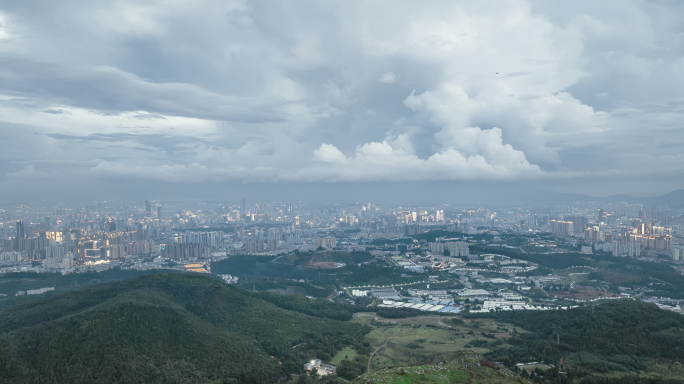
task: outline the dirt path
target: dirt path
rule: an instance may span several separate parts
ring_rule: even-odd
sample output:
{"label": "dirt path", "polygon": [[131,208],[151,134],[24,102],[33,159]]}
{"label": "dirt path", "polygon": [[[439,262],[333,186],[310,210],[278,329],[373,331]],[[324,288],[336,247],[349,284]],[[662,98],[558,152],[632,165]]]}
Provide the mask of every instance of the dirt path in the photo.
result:
{"label": "dirt path", "polygon": [[382,348],[386,346],[388,341],[391,338],[386,338],[383,344],[375,349],[370,355],[367,367],[367,373],[370,373],[370,368],[372,359],[376,352],[377,352]]}

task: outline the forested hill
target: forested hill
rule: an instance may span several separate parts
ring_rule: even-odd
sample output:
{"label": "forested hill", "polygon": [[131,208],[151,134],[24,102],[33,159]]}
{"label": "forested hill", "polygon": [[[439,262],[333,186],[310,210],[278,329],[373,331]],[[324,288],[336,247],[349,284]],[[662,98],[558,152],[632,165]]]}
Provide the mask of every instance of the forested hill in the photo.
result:
{"label": "forested hill", "polygon": [[284,302],[229,286],[210,277],[191,274],[159,274],[72,291],[51,299],[13,307],[3,312],[0,322],[0,382],[29,383],[255,383],[276,382],[292,373],[299,373],[303,363],[312,358],[326,359],[346,346],[362,349],[361,340],[369,330],[363,326],[330,318],[346,318],[345,314],[334,310],[332,303],[318,301],[309,306],[306,301]]}
{"label": "forested hill", "polygon": [[[661,374],[668,378],[672,370],[678,375],[684,362],[684,316],[660,309],[654,305],[627,300],[620,300],[594,306],[586,306],[569,310],[541,311],[509,311],[480,315],[471,315],[471,317],[493,317],[500,321],[513,324],[529,332],[513,334],[508,341],[513,347],[494,350],[485,355],[489,360],[505,362],[543,361],[558,364],[562,355],[569,377],[613,376],[619,374],[616,382],[628,382],[631,373],[648,372],[655,377]],[[684,378],[680,377],[675,382],[684,382]]]}

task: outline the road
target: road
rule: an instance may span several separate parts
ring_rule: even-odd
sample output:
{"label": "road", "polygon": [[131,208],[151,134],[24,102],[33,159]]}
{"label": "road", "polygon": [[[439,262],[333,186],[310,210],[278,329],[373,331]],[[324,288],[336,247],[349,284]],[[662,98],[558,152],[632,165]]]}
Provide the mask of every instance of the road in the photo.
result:
{"label": "road", "polygon": [[397,287],[408,286],[418,284],[426,284],[424,283],[431,284],[446,283],[451,281],[453,280],[445,280],[441,281],[423,281],[406,283],[400,284],[376,286],[377,285],[369,285],[354,287],[342,287],[342,289],[351,289],[372,288],[382,288]]}
{"label": "road", "polygon": [[372,359],[376,352],[380,351],[379,350],[387,345],[389,338],[386,338],[383,344],[375,349],[370,355],[367,367],[367,373],[370,373],[371,371],[370,366],[371,368],[371,363]]}

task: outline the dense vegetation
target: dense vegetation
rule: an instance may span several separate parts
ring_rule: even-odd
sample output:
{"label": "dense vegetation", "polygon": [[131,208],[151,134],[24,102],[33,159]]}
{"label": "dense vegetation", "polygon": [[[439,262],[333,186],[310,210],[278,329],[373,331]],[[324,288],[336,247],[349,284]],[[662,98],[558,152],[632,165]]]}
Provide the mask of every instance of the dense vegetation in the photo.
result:
{"label": "dense vegetation", "polygon": [[485,355],[492,360],[512,364],[516,362],[541,361],[558,364],[563,356],[569,377],[591,377],[611,372],[632,373],[649,370],[649,361],[654,359],[671,363],[684,363],[684,317],[675,313],[658,309],[655,305],[636,302],[631,300],[620,300],[591,307],[587,306],[569,310],[543,311],[507,311],[481,315],[469,315],[473,317],[492,317],[499,321],[513,324],[529,331],[525,333],[514,332],[506,342],[512,346],[494,350]]}
{"label": "dense vegetation", "polygon": [[[375,263],[371,254],[367,252],[334,252],[307,252],[290,254],[282,257],[237,255],[217,262],[213,262],[211,266],[212,273],[219,274],[230,274],[240,277],[239,284],[248,289],[281,289],[285,286],[296,286],[283,280],[291,279],[298,280],[305,280],[312,285],[326,289],[326,296],[330,294],[335,286],[383,285],[403,283],[424,280],[426,275],[408,271],[400,271],[386,265]],[[317,262],[335,262],[347,264],[343,268],[320,269],[313,268]],[[309,296],[324,297],[322,292],[317,292],[309,287],[302,287]]]}
{"label": "dense vegetation", "polygon": [[590,265],[590,261],[588,260],[579,253],[564,253],[546,254],[524,253],[517,249],[513,249],[501,247],[494,248],[481,245],[471,245],[469,250],[473,253],[493,253],[515,258],[536,263],[544,267],[552,269],[563,269],[575,266],[586,266]]}
{"label": "dense vegetation", "polygon": [[283,295],[267,292],[255,293],[254,296],[258,298],[273,304],[281,308],[298,312],[311,316],[325,318],[342,321],[346,321],[352,319],[353,315],[360,308],[347,304],[341,303],[333,304],[324,300],[312,300],[300,295]]}
{"label": "dense vegetation", "polygon": [[272,278],[257,276],[247,276],[237,283],[239,286],[248,290],[259,291],[269,291],[286,295],[297,295],[310,296],[318,298],[325,298],[335,291],[335,286],[326,282],[317,281],[317,283],[323,283],[324,285],[319,286],[309,282],[301,282],[283,278]]}
{"label": "dense vegetation", "polygon": [[404,318],[430,314],[419,310],[411,308],[389,308],[379,307],[375,309],[375,313],[379,316],[386,318],[390,318],[394,319],[399,318]]}
{"label": "dense vegetation", "polygon": [[[7,273],[0,276],[0,294],[5,294],[9,296],[0,298],[0,311],[15,305],[28,302],[37,301],[56,296],[67,291],[91,286],[102,283],[125,280],[140,276],[161,273],[168,273],[168,270],[149,270],[145,271],[131,270],[123,270],[119,268],[115,268],[100,272],[92,272],[78,273],[63,275],[61,273],[51,272],[46,273],[24,272]],[[15,296],[16,292],[40,288],[44,287],[54,287],[55,291],[49,291],[39,296]]]}
{"label": "dense vegetation", "polygon": [[334,320],[348,318],[348,310],[322,300],[310,300],[300,297],[253,293],[229,286],[210,277],[193,274],[159,274],[72,291],[51,299],[16,306],[5,311],[0,321],[0,382],[25,383],[108,383],[112,382],[151,383],[209,382],[214,383],[252,383],[275,382],[291,373],[299,373],[303,363],[312,358],[330,359],[337,351],[349,346],[359,350],[369,349],[361,340],[369,330],[366,326]]}

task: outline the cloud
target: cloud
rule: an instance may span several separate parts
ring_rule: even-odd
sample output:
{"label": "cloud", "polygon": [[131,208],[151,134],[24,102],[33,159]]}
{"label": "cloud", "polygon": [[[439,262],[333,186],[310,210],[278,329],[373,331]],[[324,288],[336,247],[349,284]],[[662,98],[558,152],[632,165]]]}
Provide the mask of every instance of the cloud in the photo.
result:
{"label": "cloud", "polygon": [[152,83],[132,74],[110,66],[77,67],[29,62],[17,59],[0,59],[0,64],[5,68],[0,74],[0,90],[7,92],[17,92],[32,98],[42,96],[65,105],[98,111],[105,114],[118,114],[136,111],[134,117],[149,117],[161,115],[192,117],[215,120],[253,122],[274,122],[287,120],[286,103],[276,98],[260,98],[217,94],[188,83]]}
{"label": "cloud", "polygon": [[314,150],[314,158],[321,161],[329,163],[346,163],[347,159],[341,151],[333,145],[323,143],[318,149]]}
{"label": "cloud", "polygon": [[238,166],[227,168],[216,168],[197,163],[185,164],[178,164],[148,165],[144,166],[104,161],[89,169],[89,173],[94,176],[109,179],[124,181],[138,180],[157,181],[180,184],[190,184],[211,181],[243,180],[256,181],[277,181],[277,170],[269,167],[254,167]]}
{"label": "cloud", "polygon": [[333,166],[308,169],[298,173],[294,178],[303,178],[309,181],[318,181],[322,180],[338,182],[349,181],[391,181],[402,180],[406,181],[483,180],[496,180],[531,179],[545,176],[538,166],[529,163],[523,153],[502,142],[501,129],[482,130],[476,127],[459,130],[453,129],[440,132],[438,140],[442,142],[442,148],[426,159],[422,159],[412,153],[405,136],[401,136],[393,143],[387,141],[366,143],[357,147],[353,157],[345,157],[339,149],[329,144],[322,144],[320,148],[314,151],[314,158],[334,165]]}
{"label": "cloud", "polygon": [[399,76],[393,72],[388,72],[381,75],[378,80],[379,82],[387,84],[391,84],[395,82]]}
{"label": "cloud", "polygon": [[336,0],[313,6],[308,2],[176,1],[172,3],[116,1],[106,3],[40,2],[34,7],[18,2],[3,4],[0,14],[0,124],[6,150],[0,153],[0,172],[18,180],[36,169],[16,171],[16,164],[39,165],[44,173],[59,169],[76,180],[104,175],[123,181],[146,179],[175,183],[234,181],[318,182],[433,180],[470,181],[554,180],[611,175],[625,178],[653,170],[684,171],[678,159],[684,142],[682,96],[684,59],[679,25],[684,8],[676,3],[612,2],[598,4],[582,1],[554,6],[538,0],[496,0],[490,4],[437,1],[426,4],[390,1],[352,4]]}
{"label": "cloud", "polygon": [[26,165],[22,170],[15,172],[7,173],[5,177],[12,178],[20,179],[39,178],[47,177],[47,173],[41,172],[35,169],[34,165]]}
{"label": "cloud", "polygon": [[57,115],[65,114],[69,114],[69,112],[62,109],[46,109],[42,111],[45,113]]}

